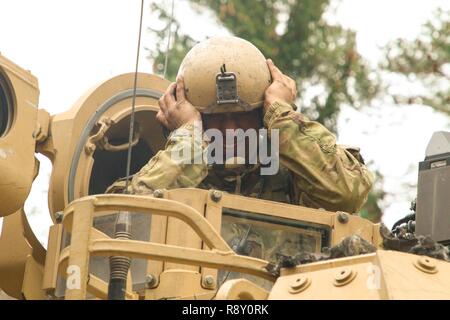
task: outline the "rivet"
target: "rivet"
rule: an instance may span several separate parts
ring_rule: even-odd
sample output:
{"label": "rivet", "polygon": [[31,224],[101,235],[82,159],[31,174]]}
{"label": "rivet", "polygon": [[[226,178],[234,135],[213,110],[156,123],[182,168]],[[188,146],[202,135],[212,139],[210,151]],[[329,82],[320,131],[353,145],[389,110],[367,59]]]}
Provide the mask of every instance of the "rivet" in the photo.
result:
{"label": "rivet", "polygon": [[438,272],[438,270],[436,264],[431,257],[423,256],[421,257],[420,257],[414,262],[414,266],[418,269],[426,273],[428,273],[433,274]]}
{"label": "rivet", "polygon": [[214,190],[211,194],[211,199],[216,202],[219,202],[221,200],[222,196],[222,192],[217,190]]}
{"label": "rivet", "polygon": [[347,214],[343,212],[339,212],[337,217],[339,222],[343,224],[346,224],[349,220],[349,219]]}
{"label": "rivet", "polygon": [[342,268],[335,274],[334,281],[334,285],[337,286],[343,286],[351,282],[356,276],[357,272],[356,272],[349,268]]}
{"label": "rivet", "polygon": [[63,219],[64,214],[63,213],[62,211],[59,211],[55,213],[55,219],[56,223],[61,223]]}
{"label": "rivet", "polygon": [[211,288],[211,289],[215,287],[215,280],[213,276],[211,275],[207,275],[206,277],[205,275],[204,282],[204,286],[207,288]]}
{"label": "rivet", "polygon": [[146,276],[146,284],[147,288],[151,288],[155,287],[156,283],[157,283],[157,279],[156,278],[153,274],[150,274]]}
{"label": "rivet", "polygon": [[85,146],[85,153],[88,155],[92,155],[94,152],[96,148],[95,144],[91,143],[87,143]]}
{"label": "rivet", "polygon": [[295,294],[303,291],[309,287],[311,283],[311,280],[307,277],[298,277],[291,283],[289,291],[290,293]]}
{"label": "rivet", "polygon": [[153,192],[153,196],[156,198],[163,198],[164,194],[163,190],[159,189],[158,189]]}

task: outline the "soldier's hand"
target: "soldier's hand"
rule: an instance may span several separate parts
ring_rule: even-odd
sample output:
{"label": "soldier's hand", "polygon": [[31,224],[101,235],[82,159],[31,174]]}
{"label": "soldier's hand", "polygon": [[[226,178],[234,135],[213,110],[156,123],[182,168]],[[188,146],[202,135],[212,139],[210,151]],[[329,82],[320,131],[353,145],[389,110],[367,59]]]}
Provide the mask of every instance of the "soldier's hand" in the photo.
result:
{"label": "soldier's hand", "polygon": [[289,104],[294,103],[297,95],[297,90],[295,81],[289,77],[285,75],[276,67],[271,59],[268,59],[267,62],[272,78],[272,84],[267,88],[265,92],[264,111],[267,111],[270,105],[277,101],[284,102]]}
{"label": "soldier's hand", "polygon": [[163,125],[170,130],[173,130],[178,128],[185,124],[191,123],[193,124],[197,121],[201,121],[201,116],[197,109],[189,102],[186,100],[185,93],[184,81],[182,77],[178,77],[177,82],[170,85],[163,96],[159,100],[160,109],[156,116],[157,120]]}

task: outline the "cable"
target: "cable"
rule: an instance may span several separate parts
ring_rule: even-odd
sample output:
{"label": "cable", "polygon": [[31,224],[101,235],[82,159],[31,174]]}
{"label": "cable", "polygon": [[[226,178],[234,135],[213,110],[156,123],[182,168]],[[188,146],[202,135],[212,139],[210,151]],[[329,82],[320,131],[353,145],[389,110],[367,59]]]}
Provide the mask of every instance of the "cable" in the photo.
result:
{"label": "cable", "polygon": [[[131,258],[124,256],[110,256],[110,278],[108,286],[108,300],[125,300],[125,293],[127,281],[127,277],[131,263]],[[142,26],[143,14],[144,0],[141,0],[140,15],[139,29],[137,49],[135,71],[134,78],[132,102],[130,120],[127,158],[126,171],[126,184],[124,193],[129,194],[128,190],[130,177],[131,165],[132,146],[134,131],[135,109],[138,72]],[[131,239],[131,216],[129,212],[118,212],[116,221],[114,239],[120,239],[127,240]]]}
{"label": "cable", "polygon": [[132,106],[131,111],[129,131],[128,148],[127,158],[126,173],[126,184],[124,193],[128,194],[128,189],[130,176],[131,164],[132,149],[132,145],[134,129],[135,112],[136,92],[137,88],[138,68],[139,64],[140,48],[142,27],[144,0],[141,0],[140,17],[139,29],[137,49],[136,59],[134,80],[132,102]]}
{"label": "cable", "polygon": [[168,61],[170,46],[172,31],[171,29],[174,16],[174,0],[172,0],[171,9],[171,13],[170,20],[168,28],[168,37],[166,50],[165,57],[165,62],[164,67],[163,78],[166,78],[167,69],[168,65]]}

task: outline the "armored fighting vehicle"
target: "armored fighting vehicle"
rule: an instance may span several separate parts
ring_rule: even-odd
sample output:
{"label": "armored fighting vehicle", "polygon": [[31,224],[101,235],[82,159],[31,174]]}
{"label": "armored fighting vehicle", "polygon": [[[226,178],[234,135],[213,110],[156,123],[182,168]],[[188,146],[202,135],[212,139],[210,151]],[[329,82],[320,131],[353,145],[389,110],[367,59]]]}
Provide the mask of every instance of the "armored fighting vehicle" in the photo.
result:
{"label": "armored fighting vehicle", "polygon": [[[147,299],[450,299],[450,263],[432,257],[387,249],[380,233],[381,226],[351,213],[320,210],[229,194],[218,190],[183,189],[157,190],[150,196],[104,193],[105,189],[124,174],[127,160],[128,141],[135,74],[122,74],[106,81],[86,92],[68,111],[53,116],[38,106],[39,90],[37,77],[0,55],[0,216],[2,220],[0,243],[0,288],[11,297],[18,299],[107,299],[110,275],[109,256],[131,258],[131,267],[125,271],[125,298],[130,300]],[[416,219],[405,221],[408,230],[419,235],[430,235],[433,240],[446,244],[450,239],[450,199],[447,195],[450,188],[450,141],[448,133],[437,133],[430,143],[426,158],[420,165]],[[157,75],[138,73],[135,95],[135,130],[131,144],[133,159],[131,171],[136,173],[165,143],[165,134],[155,118],[158,107],[158,99],[170,83]],[[43,154],[51,160],[52,171],[48,194],[48,204],[53,224],[50,228],[47,249],[41,245],[30,228],[24,210],[24,204],[40,168],[35,153]],[[294,254],[307,254],[314,257],[338,245],[349,236],[356,236],[375,248],[370,253],[324,259],[296,265],[295,261],[279,265],[280,257],[289,249]],[[118,239],[115,235],[116,215],[126,211],[131,219],[131,239]],[[223,230],[242,224],[248,231],[238,239],[226,239]]]}

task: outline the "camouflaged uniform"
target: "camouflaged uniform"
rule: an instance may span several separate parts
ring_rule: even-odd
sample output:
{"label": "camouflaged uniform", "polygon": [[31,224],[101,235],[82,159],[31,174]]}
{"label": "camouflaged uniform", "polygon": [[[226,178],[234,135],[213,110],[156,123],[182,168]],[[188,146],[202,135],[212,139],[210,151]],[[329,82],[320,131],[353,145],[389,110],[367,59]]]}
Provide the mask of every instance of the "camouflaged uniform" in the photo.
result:
{"label": "camouflaged uniform", "polygon": [[[147,194],[156,189],[164,189],[191,187],[220,190],[270,200],[335,211],[357,212],[364,204],[373,182],[372,175],[367,169],[357,149],[351,149],[337,145],[335,136],[319,123],[310,120],[300,113],[293,110],[292,105],[276,102],[270,106],[264,116],[264,124],[267,129],[279,129],[279,145],[280,169],[277,174],[270,176],[261,176],[257,167],[234,173],[219,166],[209,167],[205,164],[181,164],[170,157],[173,152],[199,142],[193,138],[194,125],[184,125],[179,129],[185,129],[181,135],[181,130],[175,130],[169,138],[165,150],[160,151],[134,176],[130,185],[130,192],[136,194]],[[229,232],[225,231],[224,236],[230,245],[239,241],[247,229],[246,224],[230,226]],[[288,243],[302,243],[296,240],[293,241],[281,236],[271,247],[288,248]],[[264,241],[260,240],[255,252],[247,254],[264,258]],[[307,248],[299,244],[298,251]],[[257,234],[249,237],[259,237]]]}
{"label": "camouflaged uniform", "polygon": [[[276,102],[270,106],[264,117],[264,126],[269,129],[279,129],[280,167],[278,174],[271,176],[259,176],[257,170],[243,173],[241,178],[242,184],[241,193],[248,196],[255,196],[259,195],[264,199],[292,203],[314,208],[322,208],[333,211],[357,212],[364,204],[373,182],[372,176],[365,166],[358,151],[337,145],[335,136],[319,123],[310,120],[300,113],[294,111],[290,105]],[[132,178],[130,193],[141,194],[151,193],[154,189],[193,187],[213,188],[235,193],[235,182],[229,182],[220,178],[222,173],[215,170],[210,170],[206,164],[180,164],[170,158],[174,149],[183,149],[185,145],[194,143],[195,139],[188,135],[178,135],[176,129],[169,138],[165,150],[160,151]],[[193,125],[184,125],[182,129],[194,131]]]}

